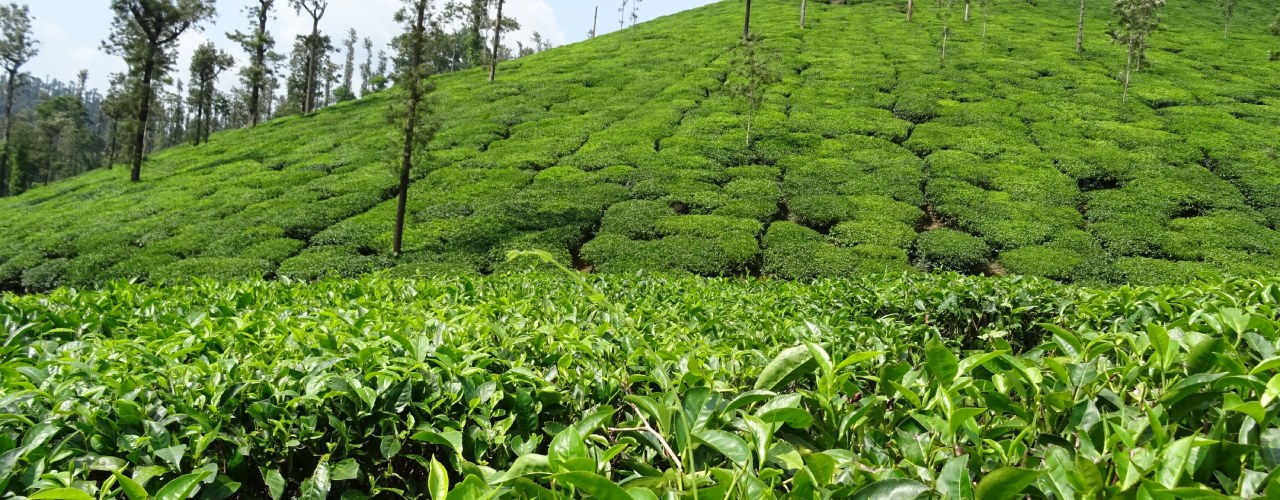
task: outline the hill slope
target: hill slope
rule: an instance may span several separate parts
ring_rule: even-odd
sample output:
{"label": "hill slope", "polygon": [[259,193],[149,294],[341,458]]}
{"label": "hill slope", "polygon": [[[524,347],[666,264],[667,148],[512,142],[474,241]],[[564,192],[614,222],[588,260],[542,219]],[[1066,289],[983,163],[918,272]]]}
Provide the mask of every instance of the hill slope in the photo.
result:
{"label": "hill slope", "polygon": [[1152,36],[1151,68],[1135,75],[1129,104],[1121,105],[1123,49],[1105,42],[1107,2],[1092,2],[1084,57],[1074,54],[1074,6],[999,1],[986,24],[978,13],[966,24],[955,9],[945,65],[939,62],[940,21],[933,5],[919,5],[915,23],[906,23],[896,2],[877,0],[844,6],[811,5],[809,29],[799,30],[792,2],[759,1],[753,25],[776,55],[782,81],[768,90],[752,149],[743,148],[744,105],[726,91],[741,4],[723,2],[503,65],[494,85],[472,70],[440,77],[438,112],[442,125],[431,160],[416,169],[404,258],[389,259],[394,184],[386,94],[214,137],[208,145],[178,148],[155,155],[144,169],[144,183],[130,185],[122,171],[99,171],[0,202],[0,283],[7,288],[43,289],[123,278],[162,280],[191,276],[282,275],[303,278],[392,268],[400,274],[483,273],[511,270],[501,256],[509,248],[545,248],[567,263],[601,272],[668,271],[713,275],[758,273],[789,278],[939,268],[1093,281],[1170,282],[1204,271],[1253,275],[1280,268],[1280,177],[1275,148],[1280,142],[1280,64],[1266,63],[1268,50],[1280,43],[1263,33],[1274,4],[1241,7],[1229,40],[1223,40],[1216,5],[1172,5],[1166,10],[1167,29]]}

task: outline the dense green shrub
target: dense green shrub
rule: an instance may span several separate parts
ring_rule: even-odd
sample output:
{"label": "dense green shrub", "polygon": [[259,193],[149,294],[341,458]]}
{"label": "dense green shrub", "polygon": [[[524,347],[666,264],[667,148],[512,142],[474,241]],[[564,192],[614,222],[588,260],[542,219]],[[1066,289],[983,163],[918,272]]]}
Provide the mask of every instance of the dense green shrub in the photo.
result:
{"label": "dense green shrub", "polygon": [[833,241],[843,246],[856,246],[866,244],[887,246],[905,249],[910,247],[916,238],[916,230],[912,227],[897,221],[878,219],[870,219],[845,222],[838,224],[832,228],[830,235]]}
{"label": "dense green shrub", "polygon": [[156,282],[167,283],[182,281],[189,278],[208,278],[220,280],[228,280],[254,278],[260,278],[267,275],[273,271],[276,266],[271,262],[263,259],[243,258],[193,258],[174,262],[165,266],[152,270],[149,275],[149,279]]}
{"label": "dense green shrub", "polygon": [[918,267],[927,270],[950,270],[970,273],[982,271],[988,262],[989,247],[979,238],[959,231],[944,228],[922,233],[917,237],[914,250]]}
{"label": "dense green shrub", "polygon": [[325,277],[347,277],[356,276],[387,267],[389,263],[386,259],[370,256],[363,256],[355,249],[347,247],[313,247],[281,263],[277,271],[279,276],[302,280],[313,280]]}
{"label": "dense green shrub", "polygon": [[665,202],[646,200],[630,200],[617,203],[609,207],[603,218],[600,228],[601,233],[614,233],[633,239],[651,239],[659,236],[656,227],[659,220],[677,213]]}

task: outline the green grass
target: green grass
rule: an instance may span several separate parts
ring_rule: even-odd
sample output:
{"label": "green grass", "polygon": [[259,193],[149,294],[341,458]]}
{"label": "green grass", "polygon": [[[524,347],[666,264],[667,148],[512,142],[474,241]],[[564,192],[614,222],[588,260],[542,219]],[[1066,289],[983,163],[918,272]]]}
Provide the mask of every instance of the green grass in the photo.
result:
{"label": "green grass", "polygon": [[[874,0],[836,6],[813,2],[809,29],[798,30],[794,4],[761,0],[753,25],[777,57],[781,82],[769,88],[757,120],[755,145],[744,148],[744,104],[730,97],[725,84],[741,3],[726,1],[502,65],[499,81],[489,85],[476,70],[441,76],[437,95],[441,133],[413,174],[404,259],[389,258],[394,185],[391,126],[384,119],[391,93],[215,136],[209,144],[157,153],[146,165],[143,184],[128,184],[123,171],[98,171],[0,202],[0,288],[33,290],[96,285],[115,279],[166,281],[191,277],[351,276],[388,268],[401,275],[484,274],[515,270],[501,259],[508,248],[542,248],[567,264],[603,273],[635,271],[800,278],[948,267],[973,272],[1005,271],[1087,283],[1173,282],[1205,274],[1257,275],[1280,267],[1280,174],[1277,168],[1280,64],[1265,61],[1278,42],[1264,31],[1274,5],[1241,5],[1229,40],[1223,40],[1217,4],[1196,2],[1168,6],[1163,30],[1151,36],[1151,68],[1135,75],[1129,104],[1120,103],[1123,49],[1106,41],[1109,1],[1090,2],[1085,56],[1074,54],[1075,7],[1062,2],[995,2],[983,39],[981,15],[966,24],[956,12],[946,67],[938,64],[939,20],[934,2],[917,2],[916,23],[906,23],[898,1]],[[958,265],[933,263],[928,230],[946,228],[976,237],[989,249]],[[817,232],[796,252],[771,250],[769,235],[798,230],[793,222]]]}
{"label": "green grass", "polygon": [[1046,281],[937,274],[809,283],[615,276],[584,281],[534,276],[409,280],[378,277],[310,283],[201,281],[173,287],[114,284],[99,291],[0,296],[0,492],[43,498],[185,498],[196,487],[200,498],[288,498],[445,497],[497,494],[502,498],[665,498],[667,494],[716,498],[843,498],[896,488],[894,497],[976,498],[1046,497],[1197,498],[1275,493],[1280,486],[1276,449],[1280,447],[1280,282],[1232,280],[1181,287],[1092,289]]}

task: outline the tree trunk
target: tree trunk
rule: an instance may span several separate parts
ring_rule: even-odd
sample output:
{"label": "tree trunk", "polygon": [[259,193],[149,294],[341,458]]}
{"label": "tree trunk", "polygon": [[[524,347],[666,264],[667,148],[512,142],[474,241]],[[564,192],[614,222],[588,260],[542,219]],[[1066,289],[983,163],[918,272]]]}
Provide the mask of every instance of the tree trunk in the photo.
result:
{"label": "tree trunk", "polygon": [[913,21],[913,0],[907,0],[907,21],[909,22]]}
{"label": "tree trunk", "polygon": [[1086,0],[1081,0],[1080,4],[1078,22],[1077,40],[1076,49],[1077,54],[1083,54],[1084,50],[1083,43],[1084,26],[1085,22],[1086,6]]}
{"label": "tree trunk", "polygon": [[146,145],[146,135],[151,104],[152,92],[151,85],[154,71],[155,61],[154,51],[157,49],[153,46],[147,49],[146,59],[143,66],[142,80],[140,89],[142,93],[138,117],[138,126],[134,140],[135,149],[131,172],[131,182],[140,182],[140,176]]}
{"label": "tree trunk", "polygon": [[319,41],[318,28],[319,16],[313,16],[313,30],[309,42],[306,74],[307,78],[303,107],[303,114],[308,113],[314,110],[314,102],[316,89],[315,81],[317,76],[319,52],[318,41]]}
{"label": "tree trunk", "polygon": [[598,14],[599,8],[600,7],[596,6],[594,11],[593,20],[593,26],[591,32],[591,37],[589,37],[593,39],[597,36],[598,20]]}
{"label": "tree trunk", "polygon": [[969,23],[970,19],[970,7],[971,5],[969,0],[966,0],[965,4],[964,17],[964,21]]}
{"label": "tree trunk", "polygon": [[204,109],[203,102],[203,97],[201,97],[196,101],[195,111],[195,115],[193,118],[193,123],[189,126],[192,137],[192,143],[194,146],[198,146],[202,138],[202,134],[200,133],[201,117]]}
{"label": "tree trunk", "polygon": [[1122,104],[1127,103],[1127,93],[1129,88],[1131,69],[1134,57],[1134,51],[1132,47],[1129,47],[1124,82],[1124,88],[1122,96]]}
{"label": "tree trunk", "polygon": [[207,143],[212,132],[213,120],[212,94],[213,90],[212,86],[212,82],[210,82],[208,91],[206,94],[205,109],[203,113],[204,121],[202,128],[202,142]]}
{"label": "tree trunk", "polygon": [[422,48],[425,26],[425,4],[420,2],[417,6],[417,15],[411,50],[411,80],[408,85],[409,97],[406,122],[404,130],[405,140],[400,172],[396,218],[393,239],[393,256],[398,257],[402,254],[403,232],[406,213],[416,127],[418,118],[417,111],[421,97],[421,76],[418,72],[421,66]]}
{"label": "tree trunk", "polygon": [[17,72],[16,67],[8,72],[8,77],[6,97],[4,142],[2,150],[0,153],[0,197],[6,197],[9,193],[9,188],[10,176],[8,169],[13,115],[12,111],[16,86]]}
{"label": "tree trunk", "polygon": [[948,41],[949,39],[949,26],[944,26],[943,30],[943,34],[941,47],[940,60],[940,65],[945,67],[945,61]]}
{"label": "tree trunk", "polygon": [[745,18],[744,22],[743,37],[743,41],[749,40],[750,32],[751,10],[751,0],[746,0]]}
{"label": "tree trunk", "polygon": [[498,0],[497,7],[497,15],[494,30],[494,37],[492,53],[490,64],[488,81],[493,82],[496,78],[496,69],[498,62],[500,45],[502,14],[504,0]]}
{"label": "tree trunk", "polygon": [[1231,20],[1231,16],[1229,14],[1225,19],[1224,31],[1223,36],[1224,40],[1229,38],[1229,33]]}
{"label": "tree trunk", "polygon": [[118,127],[119,119],[112,119],[110,131],[110,137],[111,137],[108,151],[107,164],[107,169],[112,170],[113,168],[118,146]]}
{"label": "tree trunk", "polygon": [[804,29],[806,25],[807,0],[801,0],[800,21],[800,28]]}
{"label": "tree trunk", "polygon": [[263,7],[259,12],[258,25],[258,30],[255,34],[260,37],[254,42],[257,43],[252,64],[257,71],[256,80],[251,85],[249,108],[250,129],[256,126],[259,122],[262,89],[266,75],[265,61],[266,49],[261,37],[266,34],[266,26],[269,12]]}

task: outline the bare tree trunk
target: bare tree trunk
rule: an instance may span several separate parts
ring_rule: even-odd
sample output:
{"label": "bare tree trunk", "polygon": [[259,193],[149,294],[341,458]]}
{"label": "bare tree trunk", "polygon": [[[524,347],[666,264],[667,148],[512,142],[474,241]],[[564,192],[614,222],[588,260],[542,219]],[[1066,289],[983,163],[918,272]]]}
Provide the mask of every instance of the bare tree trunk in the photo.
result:
{"label": "bare tree trunk", "polygon": [[404,130],[405,140],[399,179],[397,209],[393,240],[393,255],[398,258],[402,252],[403,235],[406,212],[416,126],[418,118],[417,111],[421,97],[421,77],[418,73],[421,67],[423,30],[425,30],[425,4],[420,2],[416,8],[416,21],[414,33],[410,42],[413,46],[411,50],[411,80],[408,84],[409,97],[406,121]]}
{"label": "bare tree trunk", "polygon": [[151,102],[153,93],[151,86],[154,74],[155,58],[154,53],[155,49],[153,43],[153,47],[148,48],[143,68],[142,80],[140,89],[142,93],[138,117],[138,127],[135,133],[134,144],[135,148],[130,178],[132,182],[140,182],[140,174],[144,156],[146,151],[146,143],[147,127],[150,114]]}
{"label": "bare tree trunk", "polygon": [[907,21],[909,22],[913,21],[913,0],[907,0]]}
{"label": "bare tree trunk", "polygon": [[941,47],[940,62],[940,66],[945,66],[945,62],[948,42],[949,38],[949,26],[944,26],[943,31],[943,35]]}
{"label": "bare tree trunk", "polygon": [[504,0],[498,0],[497,7],[497,15],[494,30],[494,39],[493,44],[492,57],[490,63],[488,82],[493,82],[496,78],[496,69],[498,62],[500,46],[501,32],[502,12]]}
{"label": "bare tree trunk", "polygon": [[800,21],[800,28],[804,29],[806,25],[807,0],[801,0]]}
{"label": "bare tree trunk", "polygon": [[309,41],[308,54],[306,72],[307,80],[305,86],[303,109],[303,114],[308,113],[314,110],[314,102],[316,89],[315,86],[317,67],[319,63],[318,44],[319,39],[318,30],[319,17],[313,16],[313,30]]}
{"label": "bare tree trunk", "polygon": [[[249,105],[249,124],[250,128],[256,127],[259,122],[260,115],[262,87],[266,78],[266,70],[265,65],[266,47],[258,37],[252,64],[260,72],[257,76],[257,81],[252,82]],[[258,24],[258,32],[254,35],[261,35],[265,33],[269,12],[263,7],[259,13]]]}
{"label": "bare tree trunk", "polygon": [[593,25],[590,38],[594,39],[597,35],[598,21],[598,16],[599,8],[600,7],[596,6],[594,11],[593,20]]}
{"label": "bare tree trunk", "polygon": [[964,21],[969,23],[970,19],[970,7],[971,5],[970,0],[966,0],[965,4],[964,17]]}
{"label": "bare tree trunk", "polygon": [[111,138],[108,151],[107,164],[106,166],[108,170],[112,170],[115,161],[118,145],[118,127],[119,119],[113,119],[111,123],[110,136]]}
{"label": "bare tree trunk", "polygon": [[1122,96],[1122,104],[1127,102],[1127,94],[1129,89],[1131,69],[1134,57],[1134,52],[1131,46],[1128,51],[1128,56],[1125,73],[1124,84],[1124,88]]}
{"label": "bare tree trunk", "polygon": [[0,197],[8,196],[10,176],[8,170],[13,114],[12,110],[14,101],[14,95],[16,87],[17,71],[16,67],[8,71],[8,77],[6,98],[4,142],[2,150],[0,153]]}
{"label": "bare tree trunk", "polygon": [[1076,50],[1077,54],[1083,54],[1084,50],[1083,43],[1084,26],[1085,22],[1086,6],[1086,0],[1081,0],[1080,3],[1078,23],[1077,39]]}
{"label": "bare tree trunk", "polygon": [[751,9],[751,0],[746,0],[746,9],[744,25],[743,34],[743,40],[745,41],[749,40],[750,31]]}
{"label": "bare tree trunk", "polygon": [[1223,37],[1225,39],[1229,39],[1229,33],[1231,20],[1231,16],[1227,15],[1225,21]]}

